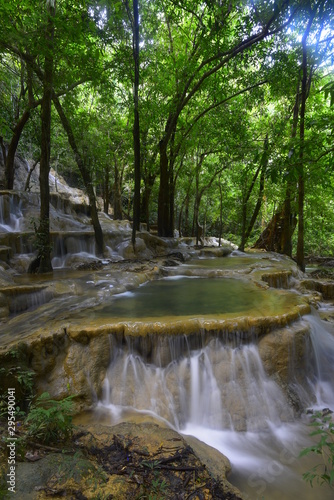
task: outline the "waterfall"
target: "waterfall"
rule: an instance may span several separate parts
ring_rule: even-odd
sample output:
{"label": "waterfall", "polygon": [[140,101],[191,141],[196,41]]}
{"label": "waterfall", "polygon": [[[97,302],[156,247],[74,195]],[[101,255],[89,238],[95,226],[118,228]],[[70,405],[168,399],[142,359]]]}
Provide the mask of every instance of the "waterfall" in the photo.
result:
{"label": "waterfall", "polygon": [[171,361],[165,368],[147,361],[132,349],[119,349],[108,370],[104,387],[109,387],[109,394],[104,394],[104,404],[109,405],[130,407],[144,411],[153,412],[180,430],[188,423],[214,429],[249,430],[268,428],[269,424],[293,420],[293,413],[288,404],[280,387],[266,375],[256,344],[247,344],[234,347],[228,346],[218,339],[211,340],[208,345],[182,353],[179,348],[183,343],[177,338],[169,341]]}
{"label": "waterfall", "polygon": [[21,200],[17,196],[10,194],[0,194],[0,232],[17,232],[21,231],[21,225],[23,217],[21,204],[22,206]]}
{"label": "waterfall", "polygon": [[309,382],[314,392],[316,402],[314,406],[319,409],[321,409],[327,406],[334,410],[334,337],[332,333],[324,327],[323,322],[315,315],[311,315],[307,317],[307,319],[310,325],[311,336],[310,337],[312,345],[311,354],[311,361],[313,361],[314,367],[314,373],[312,378],[309,378]]}
{"label": "waterfall", "polygon": [[[149,414],[171,425],[181,433],[193,435],[222,452],[230,459],[233,471],[229,480],[242,490],[245,499],[268,498],[272,500],[314,499],[316,494],[324,500],[332,499],[332,492],[325,486],[311,488],[302,478],[302,473],[310,469],[314,464],[309,457],[299,458],[300,451],[311,444],[307,417],[296,417],[285,392],[274,378],[267,376],[256,342],[246,343],[239,341],[232,343],[218,338],[212,339],[204,346],[199,335],[198,342],[189,344],[186,336],[170,337],[167,344],[161,339],[157,340],[156,352],[169,346],[170,363],[160,366],[158,355],[146,360],[138,339],[123,346],[114,347],[112,360],[108,369],[103,386],[103,397],[99,405],[110,411],[114,421],[118,421],[130,414],[141,413]],[[319,318],[309,314],[304,320],[310,325],[309,342],[306,349],[304,384],[299,383],[292,368],[291,373],[291,385],[298,393],[305,408],[311,404],[315,409],[327,406],[334,409],[334,337],[324,326]]]}

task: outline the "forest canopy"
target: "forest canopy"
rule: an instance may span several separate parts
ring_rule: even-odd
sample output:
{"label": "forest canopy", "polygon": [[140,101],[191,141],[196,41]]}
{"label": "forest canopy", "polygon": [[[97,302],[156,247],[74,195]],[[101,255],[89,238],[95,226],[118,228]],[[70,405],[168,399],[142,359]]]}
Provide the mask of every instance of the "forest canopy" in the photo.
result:
{"label": "forest canopy", "polygon": [[133,221],[134,233],[144,223],[161,236],[212,236],[228,238],[242,249],[254,245],[295,257],[303,270],[305,255],[316,254],[334,255],[333,171],[334,81],[334,0],[230,0],[115,0],[95,1],[67,0],[12,0],[0,3],[0,142],[5,168],[4,189],[14,189],[14,157],[18,152],[33,163],[40,163],[42,205],[40,229],[48,233],[48,171],[53,166],[71,185],[85,188],[92,208],[92,219],[99,253],[103,254],[103,239],[96,208],[96,195],[103,197],[103,210],[116,219],[126,218]]}

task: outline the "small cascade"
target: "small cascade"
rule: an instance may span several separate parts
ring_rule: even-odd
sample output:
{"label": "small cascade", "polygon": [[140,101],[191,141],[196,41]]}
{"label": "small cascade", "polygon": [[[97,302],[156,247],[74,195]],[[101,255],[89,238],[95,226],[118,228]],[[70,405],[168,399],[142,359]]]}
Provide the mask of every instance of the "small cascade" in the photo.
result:
{"label": "small cascade", "polygon": [[20,293],[18,288],[16,295],[12,296],[9,302],[9,312],[15,315],[22,312],[28,310],[32,310],[50,301],[53,297],[52,292],[48,291],[37,291],[29,293]]}
{"label": "small cascade", "polygon": [[290,287],[290,283],[292,274],[291,271],[278,271],[280,272],[275,272],[264,274],[262,276],[262,280],[266,282],[271,287],[276,288],[289,289]]}
{"label": "small cascade", "polygon": [[95,245],[95,241],[93,233],[87,232],[76,233],[69,232],[65,233],[55,233],[52,235],[53,241],[53,253],[52,264],[53,268],[59,268],[66,267],[77,258],[80,261],[83,257],[96,259]]}
{"label": "small cascade", "polygon": [[[179,352],[177,348],[180,343],[176,338],[176,344],[170,339],[172,361],[164,367],[148,362],[134,350],[119,349],[109,368],[104,385],[104,397],[103,404],[108,405],[130,407],[151,412],[168,421],[177,428],[181,429],[188,423],[214,429],[251,430],[267,428],[269,423],[293,420],[293,413],[285,399],[283,392],[277,384],[266,376],[257,346],[253,344],[240,345],[236,347],[227,346],[218,339],[213,339],[204,347],[183,353]],[[112,382],[118,380],[117,386]]]}
{"label": "small cascade", "polygon": [[312,368],[314,366],[312,377],[312,369],[308,370],[308,380],[315,396],[314,408],[322,409],[327,406],[334,410],[334,336],[324,326],[322,321],[315,315],[307,317],[309,323],[311,328],[311,333],[310,338],[312,347],[308,361]]}
{"label": "small cascade", "polygon": [[18,232],[22,230],[22,220],[23,216],[22,211],[22,205],[21,201],[18,197],[13,194],[4,193],[0,193],[0,232]]}

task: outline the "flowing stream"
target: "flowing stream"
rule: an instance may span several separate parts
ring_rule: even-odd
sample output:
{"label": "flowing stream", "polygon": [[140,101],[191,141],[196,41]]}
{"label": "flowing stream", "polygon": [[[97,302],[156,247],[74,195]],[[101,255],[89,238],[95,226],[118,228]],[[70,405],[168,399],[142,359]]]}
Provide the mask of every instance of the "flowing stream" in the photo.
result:
{"label": "flowing stream", "polygon": [[[146,357],[135,338],[129,337],[127,345],[119,345],[115,337],[110,338],[113,355],[103,385],[103,395],[97,411],[108,411],[112,422],[116,422],[142,415],[152,415],[184,434],[193,435],[219,450],[230,459],[232,466],[231,482],[240,488],[245,498],[254,499],[328,499],[333,498],[331,490],[325,485],[312,488],[303,480],[301,475],[317,463],[312,456],[299,458],[300,451],[310,445],[310,417],[305,413],[297,418],[285,393],[275,379],[267,375],[259,352],[257,338],[247,342],[236,338],[216,336],[207,343],[199,334],[196,343],[185,335],[170,337],[156,346],[154,357]],[[305,370],[302,384],[294,372],[294,365],[290,367],[291,388],[301,401],[304,408],[322,409],[326,407],[334,409],[334,337],[317,316],[313,314],[303,318],[303,322],[309,326],[310,333],[304,362]],[[113,311],[116,316],[138,317],[153,314],[157,316],[166,314],[165,308],[175,315],[184,313],[185,306],[189,314],[202,313],[196,297],[197,281],[183,278],[179,280],[164,280],[165,284],[155,283],[120,298]],[[268,313],[282,297],[274,294],[272,305],[262,300],[261,290],[247,289],[242,280],[225,280],[226,298],[222,290],[216,301],[207,300],[211,314],[223,304],[229,311],[233,311],[232,301],[239,313],[250,308],[250,299],[258,303],[258,310]],[[200,285],[205,304],[206,290],[215,280],[203,280]],[[102,309],[102,314],[108,314],[109,305]],[[218,288],[213,294],[219,294]]]}

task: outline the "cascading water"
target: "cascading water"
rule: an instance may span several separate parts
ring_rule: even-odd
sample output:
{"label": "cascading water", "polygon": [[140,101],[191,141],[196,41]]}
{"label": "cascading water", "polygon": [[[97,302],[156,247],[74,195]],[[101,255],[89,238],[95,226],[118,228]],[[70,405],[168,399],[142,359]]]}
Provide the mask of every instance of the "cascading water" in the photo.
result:
{"label": "cascading water", "polygon": [[70,259],[86,257],[96,259],[96,246],[94,236],[88,233],[88,234],[75,235],[69,232],[64,234],[55,235],[53,239],[53,255],[52,264],[54,268],[59,268],[66,267]]}
{"label": "cascading water", "polygon": [[0,195],[0,232],[17,232],[21,231],[21,224],[23,216],[21,208],[21,201],[16,197],[12,195],[4,194],[6,195]]}
{"label": "cascading water", "polygon": [[[314,499],[314,491],[302,480],[302,475],[309,467],[307,459],[301,462],[298,457],[301,450],[309,445],[307,423],[296,417],[284,392],[274,379],[267,376],[256,343],[229,345],[217,338],[197,349],[190,349],[185,337],[169,338],[171,362],[162,367],[158,360],[148,362],[136,349],[136,343],[128,343],[127,348],[114,346],[114,355],[105,378],[101,406],[109,409],[115,420],[122,418],[122,413],[141,412],[152,414],[169,423],[181,433],[193,435],[224,453],[231,461],[234,472],[230,480],[244,492],[245,498],[293,499],[297,498]],[[306,371],[309,362],[314,364],[313,369],[309,369],[308,390],[301,386],[294,389],[303,400],[305,407],[310,405],[310,393],[313,393],[313,404],[315,408],[334,407],[333,377],[334,373],[334,336],[324,329],[321,321],[314,316],[308,316],[307,321],[310,325],[311,339],[305,364]],[[325,486],[320,491],[323,499],[332,498]],[[292,378],[292,387],[299,384]],[[166,344],[161,342],[161,350]]]}
{"label": "cascading water", "polygon": [[329,406],[334,410],[334,337],[324,326],[322,322],[314,315],[308,317],[310,328],[312,348],[311,352],[313,356],[315,367],[315,373],[313,377],[308,380],[315,396],[315,402],[314,407],[319,409]]}

